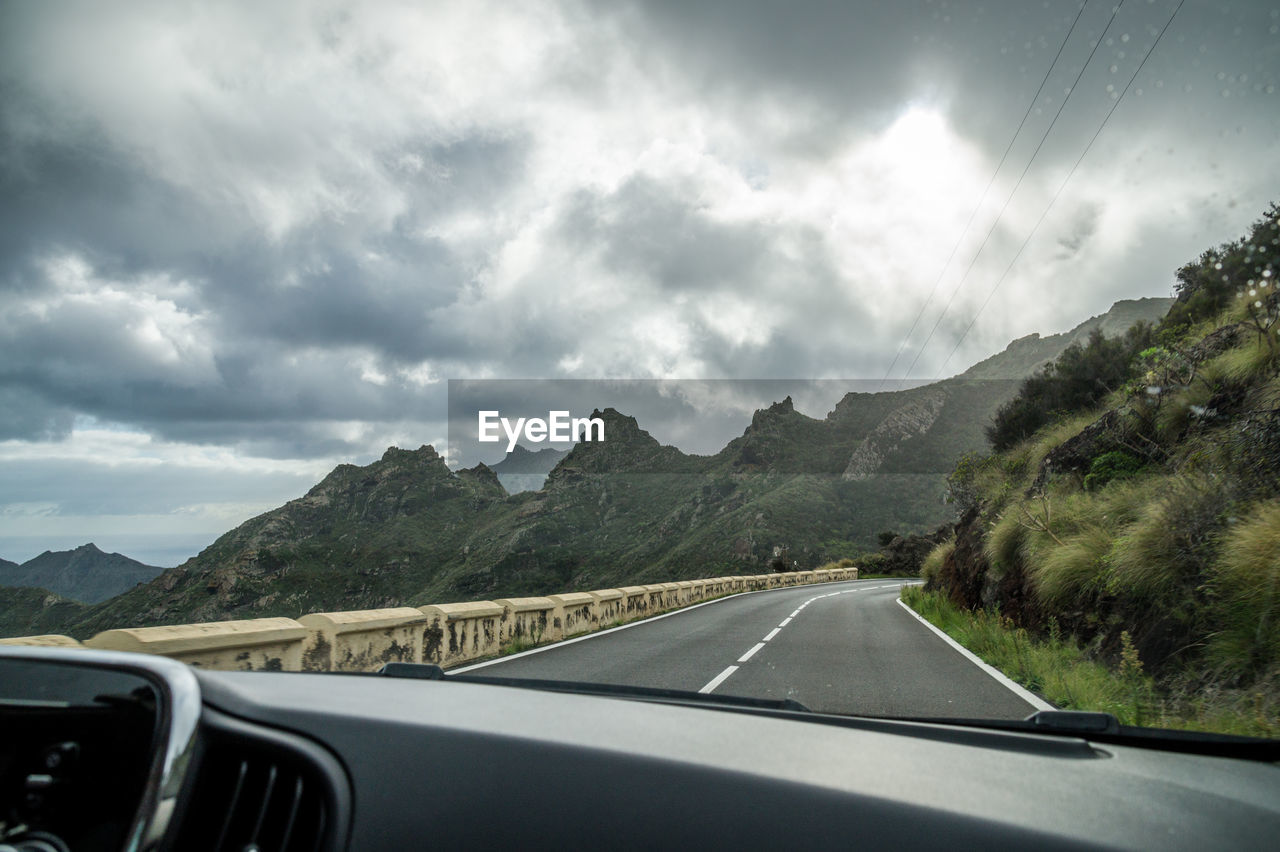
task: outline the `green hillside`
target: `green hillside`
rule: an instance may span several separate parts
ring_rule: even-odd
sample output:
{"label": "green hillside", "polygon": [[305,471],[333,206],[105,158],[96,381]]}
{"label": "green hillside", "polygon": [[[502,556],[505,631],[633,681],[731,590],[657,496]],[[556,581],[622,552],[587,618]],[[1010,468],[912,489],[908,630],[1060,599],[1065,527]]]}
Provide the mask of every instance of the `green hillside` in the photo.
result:
{"label": "green hillside", "polygon": [[62,632],[66,625],[78,619],[84,613],[85,605],[75,601],[67,600],[45,589],[29,587],[0,587],[0,636],[38,635]]}
{"label": "green hillside", "polygon": [[1214,725],[1215,714],[1252,719],[1244,729],[1273,734],[1280,729],[1280,299],[1275,282],[1280,269],[1280,207],[1273,206],[1241,239],[1206,252],[1178,272],[1177,301],[1160,325],[1116,339],[1089,338],[1023,384],[1018,396],[1001,407],[988,431],[997,453],[965,457],[950,478],[950,492],[962,511],[954,538],[940,546],[927,563],[928,587],[968,610],[993,612],[1040,638],[1072,636],[1088,658],[1124,671],[1141,694],[1139,713],[1146,723]]}

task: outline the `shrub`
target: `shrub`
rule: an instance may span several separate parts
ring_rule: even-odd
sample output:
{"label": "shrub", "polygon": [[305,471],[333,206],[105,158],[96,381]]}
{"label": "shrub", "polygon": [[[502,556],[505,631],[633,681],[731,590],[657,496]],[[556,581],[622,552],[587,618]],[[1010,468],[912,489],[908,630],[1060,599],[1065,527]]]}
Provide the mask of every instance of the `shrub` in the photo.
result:
{"label": "shrub", "polygon": [[1280,206],[1272,203],[1261,219],[1252,224],[1248,235],[1241,239],[1204,252],[1197,260],[1182,267],[1176,273],[1175,293],[1177,300],[1162,324],[1162,328],[1174,333],[1217,316],[1250,287],[1250,280],[1257,284],[1257,255],[1268,256],[1280,225]]}
{"label": "shrub", "polygon": [[860,557],[856,561],[856,566],[858,567],[860,575],[884,573],[888,560],[884,554],[880,553],[871,553]]}
{"label": "shrub", "polygon": [[996,451],[1006,450],[1029,437],[1058,416],[1094,407],[1112,392],[1122,387],[1132,374],[1132,362],[1139,353],[1150,348],[1154,338],[1153,326],[1139,322],[1119,337],[1109,339],[1098,329],[1092,330],[1085,344],[1073,343],[1054,361],[1024,381],[1017,395],[999,408],[992,422],[986,429],[986,436]]}
{"label": "shrub", "polygon": [[1111,451],[1102,454],[1092,460],[1089,472],[1085,477],[1083,485],[1086,491],[1098,490],[1114,480],[1128,478],[1145,466],[1142,460],[1124,451]]}

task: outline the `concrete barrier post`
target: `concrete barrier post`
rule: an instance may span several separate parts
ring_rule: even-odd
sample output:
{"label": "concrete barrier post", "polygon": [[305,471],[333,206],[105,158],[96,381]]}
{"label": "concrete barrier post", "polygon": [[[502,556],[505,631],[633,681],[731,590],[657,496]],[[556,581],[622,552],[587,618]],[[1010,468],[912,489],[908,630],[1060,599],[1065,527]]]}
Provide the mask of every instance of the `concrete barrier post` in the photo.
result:
{"label": "concrete barrier post", "polygon": [[409,607],[308,614],[297,620],[311,631],[303,653],[303,669],[307,671],[375,671],[387,662],[422,662],[424,629],[427,619],[419,609]]}
{"label": "concrete barrier post", "polygon": [[565,638],[587,632],[598,626],[599,620],[596,610],[596,600],[590,593],[581,592],[547,596],[556,606],[554,619],[559,622],[560,636]]}
{"label": "concrete barrier post", "polygon": [[666,590],[664,584],[647,584],[645,587],[648,599],[648,613],[651,615],[661,613],[667,609],[666,598]]}
{"label": "concrete barrier post", "polygon": [[425,606],[418,608],[427,618],[423,631],[423,661],[444,666],[452,665],[498,653],[500,649],[500,630],[504,607],[494,602],[450,603]]}
{"label": "concrete barrier post", "polygon": [[623,616],[627,621],[647,617],[649,598],[646,586],[623,586],[618,590],[624,595],[622,604]]}
{"label": "concrete barrier post", "polygon": [[20,637],[15,637],[0,639],[0,646],[29,646],[52,647],[69,647],[80,648],[85,647],[75,639],[63,635],[49,634]]}
{"label": "concrete barrier post", "polygon": [[500,644],[505,645],[514,641],[536,644],[550,639],[555,604],[548,597],[523,597],[517,598],[501,599],[493,602],[504,609],[500,629]]}
{"label": "concrete barrier post", "polygon": [[595,608],[599,626],[604,627],[625,620],[626,614],[624,592],[618,589],[605,589],[588,592],[595,599]]}
{"label": "concrete barrier post", "polygon": [[302,654],[309,633],[306,627],[294,620],[280,617],[197,624],[115,629],[100,633],[83,643],[90,648],[158,654],[202,668],[228,670],[298,671],[302,669]]}

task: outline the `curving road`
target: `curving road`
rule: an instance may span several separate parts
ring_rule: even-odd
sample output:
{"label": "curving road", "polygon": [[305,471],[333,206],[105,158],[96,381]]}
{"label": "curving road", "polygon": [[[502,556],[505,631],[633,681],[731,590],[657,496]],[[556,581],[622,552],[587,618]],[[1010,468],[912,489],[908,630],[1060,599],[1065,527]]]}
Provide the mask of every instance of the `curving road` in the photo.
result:
{"label": "curving road", "polygon": [[742,594],[517,655],[453,670],[493,676],[598,682],[771,698],[791,698],[816,711],[880,716],[1022,718],[1038,709],[937,635],[897,602],[903,580],[860,580]]}

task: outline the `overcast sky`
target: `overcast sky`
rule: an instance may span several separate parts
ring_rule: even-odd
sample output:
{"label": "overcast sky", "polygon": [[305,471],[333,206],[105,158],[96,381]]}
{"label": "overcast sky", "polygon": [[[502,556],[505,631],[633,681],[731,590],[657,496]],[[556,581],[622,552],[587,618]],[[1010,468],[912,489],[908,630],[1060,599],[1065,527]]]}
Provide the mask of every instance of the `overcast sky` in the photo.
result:
{"label": "overcast sky", "polygon": [[[984,191],[1081,7],[1076,0],[846,2],[433,3],[24,3],[0,1],[0,556],[16,560],[89,541],[161,564],[176,564],[243,519],[300,495],[338,461],[369,462],[389,445],[445,447],[445,380],[482,378],[883,379],[936,283],[937,292],[893,369],[891,378],[950,376],[1028,332],[1061,332],[1122,298],[1170,294],[1174,270],[1214,243],[1238,236],[1280,192],[1280,2],[1185,3],[1123,98],[1119,98],[1178,0],[1126,0],[1103,37],[1114,7],[1090,1],[989,192]],[[1117,108],[1051,208],[1049,203],[1112,106]],[[1014,194],[1019,178],[1059,108],[1062,112]],[[1043,223],[1011,268],[1009,264],[1047,208]]]}

